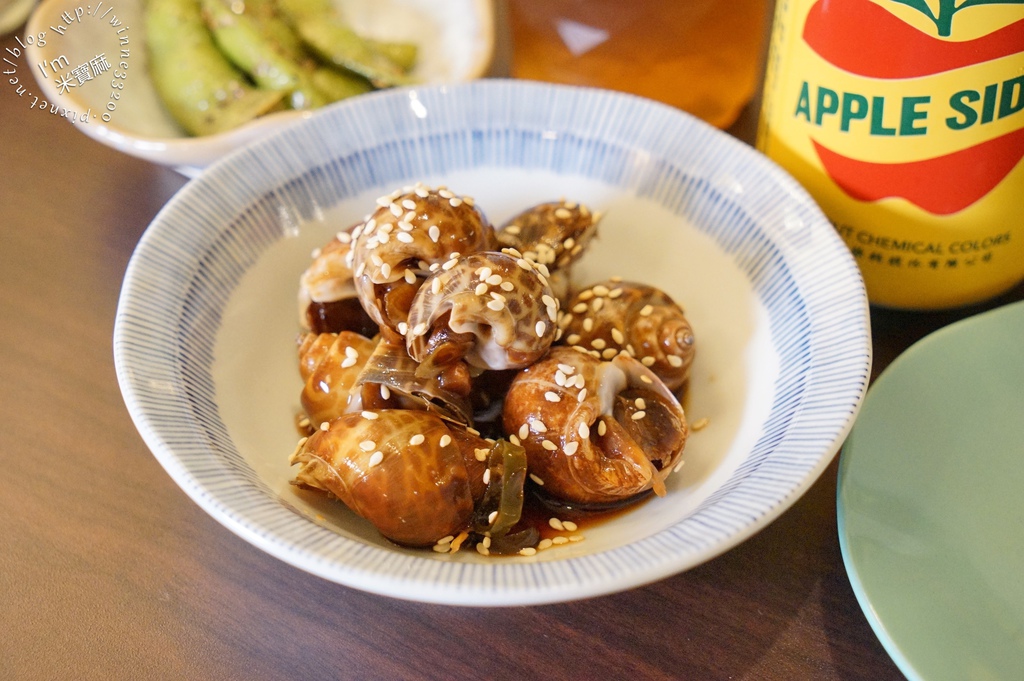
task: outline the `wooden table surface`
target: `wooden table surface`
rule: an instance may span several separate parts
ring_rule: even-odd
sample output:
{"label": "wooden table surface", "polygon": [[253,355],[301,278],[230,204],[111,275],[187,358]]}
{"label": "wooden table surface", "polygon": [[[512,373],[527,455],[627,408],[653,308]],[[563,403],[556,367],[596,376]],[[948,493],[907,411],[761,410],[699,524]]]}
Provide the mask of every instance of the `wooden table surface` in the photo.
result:
{"label": "wooden table surface", "polygon": [[[160,467],[136,432],[120,395],[113,366],[111,337],[118,295],[129,256],[151,218],[186,181],[173,172],[115,152],[91,140],[48,111],[33,110],[4,83],[0,89],[0,419],[0,679],[132,679],[569,679],[898,679],[902,677],[870,629],[848,581],[836,535],[836,460],[790,510],[743,545],[695,569],[625,593],[552,606],[487,609],[448,607],[393,600],[333,584],[282,563],[230,533],[194,504]],[[916,339],[979,308],[939,314],[873,312],[876,373]],[[1023,286],[985,307],[1024,298]],[[749,113],[734,130],[749,141]]]}

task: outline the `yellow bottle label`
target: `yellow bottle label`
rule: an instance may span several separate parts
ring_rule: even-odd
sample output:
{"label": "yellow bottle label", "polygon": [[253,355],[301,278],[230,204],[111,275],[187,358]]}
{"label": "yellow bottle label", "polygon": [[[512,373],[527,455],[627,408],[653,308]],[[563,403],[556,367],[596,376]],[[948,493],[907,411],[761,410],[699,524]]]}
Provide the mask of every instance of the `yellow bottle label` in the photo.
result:
{"label": "yellow bottle label", "polygon": [[1024,278],[1024,62],[1024,4],[1017,1],[889,0],[779,0],[773,30],[757,146],[793,174],[816,199],[850,248],[863,272],[872,303],[903,308],[941,308],[971,303],[996,295]]}

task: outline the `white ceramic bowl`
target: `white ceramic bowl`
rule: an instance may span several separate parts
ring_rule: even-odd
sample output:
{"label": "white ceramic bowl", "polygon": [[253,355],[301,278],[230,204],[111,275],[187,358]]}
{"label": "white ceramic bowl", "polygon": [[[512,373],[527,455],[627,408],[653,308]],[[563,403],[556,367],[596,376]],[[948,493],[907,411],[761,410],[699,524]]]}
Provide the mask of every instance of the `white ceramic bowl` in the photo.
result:
{"label": "white ceramic bowl", "polygon": [[[473,83],[383,92],[334,107],[242,150],[207,170],[172,199],[144,234],[127,272],[117,316],[114,343],[117,370],[125,401],[143,437],[174,480],[211,515],[256,546],[300,568],[353,587],[407,599],[470,605],[530,604],[582,598],[638,586],[702,563],[748,538],[789,507],[827,466],[853,423],[868,382],[871,358],[867,299],[855,262],[815,204],[789,176],[749,147],[677,110],[630,95],[513,81],[481,80]],[[699,346],[686,402],[690,420],[709,419],[687,442],[684,467],[669,478],[668,493],[586,532],[586,540],[524,557],[490,559],[465,551],[452,555],[397,548],[338,503],[320,503],[294,491],[287,459],[297,440],[292,420],[301,387],[295,354],[297,281],[313,249],[373,209],[375,197],[417,180],[471,195],[496,225],[525,207],[563,195],[605,212],[599,237],[579,267],[581,283],[617,274],[658,285],[686,307]]]}
{"label": "white ceramic bowl", "polygon": [[[120,151],[193,175],[237,148],[312,114],[308,112],[285,111],[267,115],[232,131],[197,138],[186,135],[165,110],[151,80],[147,64],[141,10],[142,0],[109,0],[78,7],[61,0],[44,0],[31,16],[26,27],[26,70],[31,70],[44,99],[80,116],[90,111],[88,122],[75,121],[76,127],[89,136]],[[416,42],[420,58],[412,76],[425,83],[457,82],[481,77],[487,72],[493,57],[495,21],[491,0],[342,0],[346,19],[362,34],[384,39]],[[101,54],[111,68],[84,82],[71,78],[71,88],[59,86],[60,77]],[[115,70],[126,75],[115,82]]]}

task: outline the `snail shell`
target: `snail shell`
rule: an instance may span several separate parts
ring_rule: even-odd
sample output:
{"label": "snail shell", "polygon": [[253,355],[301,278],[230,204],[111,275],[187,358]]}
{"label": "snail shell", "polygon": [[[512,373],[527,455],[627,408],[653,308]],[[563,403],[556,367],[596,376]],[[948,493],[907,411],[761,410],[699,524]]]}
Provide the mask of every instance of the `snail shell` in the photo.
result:
{"label": "snail shell", "polygon": [[545,277],[531,261],[504,253],[483,252],[452,259],[430,276],[416,294],[409,315],[408,324],[400,327],[404,331],[409,355],[418,362],[444,366],[463,359],[469,364],[480,369],[500,370],[525,367],[543,356],[554,339],[558,304]]}
{"label": "snail shell", "polygon": [[472,382],[466,365],[459,363],[425,372],[406,352],[404,341],[390,334],[383,334],[381,339],[364,365],[355,382],[361,397],[363,408],[374,409],[395,408],[431,411],[448,420],[465,425],[472,425]]}
{"label": "snail shell", "polygon": [[656,374],[670,390],[676,391],[687,382],[695,351],[695,341],[693,330],[682,309],[666,293],[652,286],[615,280],[607,280],[578,292],[566,306],[559,320],[560,343],[583,348],[607,360],[623,351],[634,357]]}
{"label": "snail shell", "polygon": [[538,263],[546,265],[551,272],[567,267],[578,259],[597,232],[597,226],[601,217],[600,213],[591,211],[583,204],[563,200],[539,204],[524,211],[507,221],[496,234],[498,242],[504,247],[514,248],[526,258]]}
{"label": "snail shell", "polygon": [[314,427],[324,422],[329,421],[344,413],[363,409],[359,391],[355,389],[357,379],[378,343],[350,331],[338,333],[306,334],[298,339],[299,370],[304,383],[300,399],[303,408]]}
{"label": "snail shell", "polygon": [[583,351],[556,345],[545,359],[521,371],[513,381],[502,410],[505,432],[515,436],[526,450],[531,477],[542,485],[542,491],[556,498],[585,505],[629,500],[651,489],[660,496],[665,493],[664,480],[681,457],[688,433],[685,415],[676,398],[650,370],[624,353],[604,362]]}
{"label": "snail shell", "polygon": [[356,291],[364,309],[373,321],[396,332],[400,323],[407,321],[413,297],[425,278],[457,254],[465,254],[492,249],[495,243],[493,229],[469,197],[457,196],[445,188],[431,189],[419,185],[377,199],[378,208],[365,222],[354,230],[351,261]]}
{"label": "snail shell", "polygon": [[397,543],[412,546],[427,546],[448,535],[456,534],[469,525],[476,499],[482,497],[486,484],[482,481],[487,459],[475,456],[476,449],[490,450],[488,443],[448,424],[437,416],[424,411],[380,410],[344,414],[302,441],[289,460],[292,465],[302,465],[295,477],[295,484],[330,492],[354,512],[369,521],[386,537]]}
{"label": "snail shell", "polygon": [[301,275],[298,296],[299,318],[303,329],[314,333],[337,332],[345,330],[354,331],[365,336],[375,336],[377,327],[363,310],[356,293],[352,271],[349,266],[349,255],[352,238],[350,229],[340,232],[326,244],[315,251],[311,264]]}

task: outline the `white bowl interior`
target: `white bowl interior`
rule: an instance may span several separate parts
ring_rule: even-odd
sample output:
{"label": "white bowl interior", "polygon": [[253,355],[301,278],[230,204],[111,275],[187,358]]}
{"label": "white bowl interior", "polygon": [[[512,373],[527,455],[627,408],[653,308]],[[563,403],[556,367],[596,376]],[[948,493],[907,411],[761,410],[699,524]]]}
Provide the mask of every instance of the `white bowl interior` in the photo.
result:
{"label": "white bowl interior", "polygon": [[[344,584],[399,597],[462,604],[534,603],[583,597],[635,586],[706,561],[751,535],[793,503],[831,460],[858,410],[871,368],[866,296],[856,266],[825,218],[793,181],[755,151],[675,110],[627,95],[518,82],[484,81],[472,84],[385,93],[325,112],[224,160],[184,189],[159,215],[143,239],[126,276],[115,340],[118,371],[127,404],[149,446],[183,489],[230,529],[288,562]],[[586,531],[586,540],[529,557],[486,559],[472,552],[444,555],[396,548],[344,508],[290,487],[287,459],[298,437],[292,424],[300,389],[295,356],[297,280],[315,248],[372,209],[375,196],[416,181],[445,185],[470,195],[496,224],[529,205],[564,196],[606,212],[599,239],[577,273],[582,283],[619,275],[660,286],[685,306],[699,341],[686,407],[691,420],[708,418],[708,426],[690,437],[682,470],[669,478],[669,493]]]}

